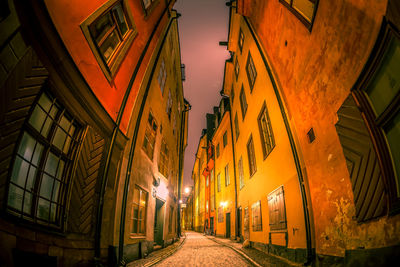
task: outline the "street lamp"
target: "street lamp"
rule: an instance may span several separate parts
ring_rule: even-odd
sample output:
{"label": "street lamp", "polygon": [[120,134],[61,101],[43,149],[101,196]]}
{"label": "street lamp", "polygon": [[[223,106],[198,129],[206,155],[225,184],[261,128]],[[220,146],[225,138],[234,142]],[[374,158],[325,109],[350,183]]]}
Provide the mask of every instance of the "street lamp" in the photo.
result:
{"label": "street lamp", "polygon": [[188,188],[187,186],[184,191],[186,193],[184,194],[189,194],[190,190],[189,186]]}

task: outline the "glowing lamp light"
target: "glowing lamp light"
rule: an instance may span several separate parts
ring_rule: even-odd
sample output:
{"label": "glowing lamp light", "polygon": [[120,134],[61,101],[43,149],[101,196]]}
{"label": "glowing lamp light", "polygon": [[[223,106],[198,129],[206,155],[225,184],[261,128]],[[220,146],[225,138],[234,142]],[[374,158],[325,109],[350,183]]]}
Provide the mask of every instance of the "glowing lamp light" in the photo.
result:
{"label": "glowing lamp light", "polygon": [[189,186],[188,188],[187,186],[184,191],[186,193],[184,194],[189,194],[190,190]]}
{"label": "glowing lamp light", "polygon": [[183,201],[180,199],[179,202],[181,205]]}
{"label": "glowing lamp light", "polygon": [[228,202],[227,201],[223,202],[225,201],[221,201],[220,204],[221,207],[225,208],[227,206]]}

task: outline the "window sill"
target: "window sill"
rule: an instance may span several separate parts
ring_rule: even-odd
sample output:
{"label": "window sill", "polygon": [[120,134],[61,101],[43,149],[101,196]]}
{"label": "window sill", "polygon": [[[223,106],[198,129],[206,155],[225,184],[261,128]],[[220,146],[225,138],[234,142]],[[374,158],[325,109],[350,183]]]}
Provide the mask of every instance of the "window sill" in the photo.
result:
{"label": "window sill", "polygon": [[134,234],[131,233],[130,235],[130,239],[145,239],[146,237],[146,235],[142,235]]}

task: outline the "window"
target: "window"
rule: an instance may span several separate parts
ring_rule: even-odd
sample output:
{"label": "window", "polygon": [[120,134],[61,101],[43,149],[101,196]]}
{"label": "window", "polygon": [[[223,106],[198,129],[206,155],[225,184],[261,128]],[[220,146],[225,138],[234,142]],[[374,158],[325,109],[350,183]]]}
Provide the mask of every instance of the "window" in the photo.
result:
{"label": "window", "polygon": [[211,205],[210,203],[211,209],[211,211],[214,211],[215,209],[215,204],[214,206],[215,200],[215,196],[213,193],[211,196],[211,201],[210,199]]}
{"label": "window", "polygon": [[81,28],[103,72],[110,82],[122,61],[137,32],[134,26],[132,18],[126,7],[121,0],[110,0],[98,9],[81,24]]}
{"label": "window", "polygon": [[168,233],[172,233],[173,227],[173,223],[174,207],[172,206],[170,206],[169,219],[168,229]]}
{"label": "window", "polygon": [[244,35],[242,30],[240,28],[239,33],[238,44],[240,51],[241,53],[243,49],[244,39]]}
{"label": "window", "polygon": [[243,229],[245,233],[249,231],[249,209],[247,206],[244,210],[243,225]]}
{"label": "window", "polygon": [[220,172],[217,176],[217,191],[220,192],[221,190],[221,181]]}
{"label": "window", "polygon": [[209,177],[206,177],[206,187],[210,186],[209,185]]}
{"label": "window", "polygon": [[297,16],[304,25],[311,31],[311,30],[319,0],[280,0],[280,2],[284,5],[293,13]]}
{"label": "window", "polygon": [[271,123],[266,105],[265,101],[258,117],[258,122],[262,147],[264,158],[265,159],[271,152],[275,146],[275,142],[272,129]]}
{"label": "window", "polygon": [[160,152],[160,157],[158,166],[159,170],[160,173],[163,174],[165,178],[168,178],[168,147],[163,138]]}
{"label": "window", "polygon": [[223,143],[224,149],[227,145],[227,131],[225,131],[223,135]]}
{"label": "window", "polygon": [[218,142],[216,149],[216,151],[217,159],[219,157],[220,153],[220,146]]}
{"label": "window", "polygon": [[209,209],[208,201],[206,201],[206,213],[208,213],[208,207]]}
{"label": "window", "polygon": [[229,169],[229,165],[228,163],[225,167],[225,186],[228,186],[230,183]]}
{"label": "window", "polygon": [[168,119],[171,120],[172,107],[173,103],[172,99],[171,90],[169,90],[168,93],[168,98],[166,108],[166,112],[168,116]]}
{"label": "window", "polygon": [[242,157],[240,157],[238,164],[239,181],[240,190],[241,189],[244,187],[244,177],[243,164]]}
{"label": "window", "polygon": [[35,105],[33,111],[28,120],[17,149],[12,169],[10,171],[10,179],[8,193],[7,207],[9,212],[22,218],[45,224],[50,224],[58,227],[62,227],[63,215],[65,208],[65,199],[70,181],[69,177],[75,156],[80,134],[80,126],[75,120],[61,105],[56,99],[43,92]]}
{"label": "window", "polygon": [[161,94],[163,95],[164,90],[166,82],[167,77],[167,73],[165,65],[165,63],[164,59],[162,59],[160,64],[158,76],[157,78],[159,86],[160,86]]}
{"label": "window", "polygon": [[256,171],[256,161],[255,156],[254,145],[253,140],[251,135],[247,144],[247,150],[248,154],[249,166],[250,176],[252,176]]}
{"label": "window", "polygon": [[261,208],[261,201],[258,201],[252,205],[252,230],[255,231],[262,231],[262,225]]}
{"label": "window", "polygon": [[159,0],[142,0],[142,3],[146,16],[152,11],[154,5],[156,4],[153,4]]}
{"label": "window", "polygon": [[247,108],[247,103],[245,94],[243,84],[241,89],[240,96],[240,102],[242,114],[242,119],[244,120],[246,114]]}
{"label": "window", "polygon": [[218,222],[221,223],[224,221],[223,207],[219,207],[218,210]]}
{"label": "window", "polygon": [[237,81],[238,77],[240,69],[237,57],[236,56],[235,67],[235,72],[236,79]]}
{"label": "window", "polygon": [[234,121],[235,127],[236,140],[237,142],[240,133],[239,128],[239,126],[237,114],[236,112]]}
{"label": "window", "polygon": [[143,142],[142,148],[150,159],[153,160],[153,156],[155,140],[156,138],[157,128],[157,124],[151,112],[149,112],[149,115],[146,127],[146,130]]}
{"label": "window", "polygon": [[145,235],[146,233],[146,209],[147,205],[148,193],[142,189],[140,187],[136,186],[133,193],[132,217],[132,229],[131,233],[134,234],[138,234]]}
{"label": "window", "polygon": [[[342,146],[354,190],[354,198],[356,209],[356,216],[358,223],[387,214],[387,209],[390,214],[400,213],[400,142],[400,96],[400,34],[390,23],[384,22],[382,26],[380,36],[362,73],[354,86],[351,95],[347,98],[338,112],[338,120],[336,127]],[[350,134],[361,133],[363,138],[353,138],[348,142],[350,135],[343,130],[352,126]],[[364,121],[366,125],[358,125],[356,129],[353,124],[349,125],[348,121]],[[370,159],[366,164],[364,158]],[[389,205],[386,210],[386,201]],[[353,181],[358,182],[356,186]]]}
{"label": "window", "polygon": [[253,60],[251,56],[250,52],[249,50],[246,66],[246,71],[250,87],[250,91],[252,91],[256,80],[257,74],[257,73]]}
{"label": "window", "polygon": [[287,228],[286,219],[285,203],[284,196],[283,186],[280,187],[269,194],[268,195],[269,222],[270,230],[284,230]]}

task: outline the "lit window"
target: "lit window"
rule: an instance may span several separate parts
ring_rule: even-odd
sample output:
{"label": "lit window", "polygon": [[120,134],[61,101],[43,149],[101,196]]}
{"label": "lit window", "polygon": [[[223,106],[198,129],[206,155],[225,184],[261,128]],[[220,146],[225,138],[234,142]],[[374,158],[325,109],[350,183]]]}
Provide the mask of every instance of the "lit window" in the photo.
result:
{"label": "lit window", "polygon": [[229,165],[227,164],[225,167],[225,186],[228,186],[230,183],[229,169]]}
{"label": "lit window", "polygon": [[252,205],[252,230],[255,231],[262,231],[262,225],[261,208],[261,201],[258,201]]}
{"label": "lit window", "polygon": [[239,181],[240,188],[241,190],[244,186],[244,179],[243,162],[242,158],[241,156],[238,163],[238,167]]}
{"label": "lit window", "polygon": [[163,94],[166,82],[167,77],[167,73],[165,65],[165,62],[163,58],[160,64],[159,70],[158,77],[157,77],[161,92],[162,96]]}
{"label": "lit window", "polygon": [[242,30],[240,29],[239,33],[238,44],[240,50],[242,53],[244,41],[244,35]]}
{"label": "lit window", "polygon": [[284,5],[299,18],[302,23],[306,25],[309,30],[311,30],[319,0],[280,0],[280,2]]}
{"label": "lit window", "polygon": [[246,66],[246,71],[249,82],[250,87],[250,91],[252,91],[256,80],[257,74],[257,72],[252,58],[250,52],[249,52],[247,61]]}
{"label": "lit window", "polygon": [[247,108],[247,103],[245,94],[243,84],[241,89],[240,96],[240,101],[242,114],[242,118],[243,120],[246,114]]}
{"label": "lit window", "polygon": [[253,140],[251,135],[247,144],[247,150],[248,154],[249,166],[250,176],[251,176],[255,173],[257,168],[256,167],[256,161],[255,156],[254,145]]}
{"label": "lit window", "polygon": [[262,146],[263,151],[264,159],[268,156],[275,146],[275,142],[272,129],[271,123],[266,105],[265,101],[262,108],[262,109],[258,117],[258,121],[259,127]]}
{"label": "lit window", "polygon": [[55,98],[43,93],[36,104],[30,117],[27,123],[21,139],[15,156],[9,184],[7,205],[8,211],[22,218],[35,221],[39,223],[61,226],[65,209],[64,197],[67,193],[69,185],[69,175],[74,159],[80,133],[80,127],[76,122],[58,102]]}
{"label": "lit window", "polygon": [[121,0],[110,0],[103,5],[81,24],[82,30],[99,64],[108,80],[111,80],[122,61],[133,39],[136,34],[136,30],[132,21],[130,13],[129,13]]}
{"label": "lit window", "polygon": [[284,195],[283,186],[280,187],[269,194],[268,195],[269,222],[270,228],[272,230],[284,230],[287,228],[286,219],[285,203],[284,199]]}
{"label": "lit window", "polygon": [[134,189],[133,195],[132,214],[132,228],[131,233],[134,234],[140,234],[144,235],[146,232],[146,209],[147,205],[148,193],[137,186]]}
{"label": "lit window", "polygon": [[146,130],[144,138],[142,147],[143,149],[151,160],[153,159],[154,146],[156,137],[157,129],[157,124],[152,114],[150,113],[147,121]]}
{"label": "lit window", "polygon": [[165,178],[168,178],[168,147],[163,138],[160,152],[160,157],[158,166],[159,170],[160,173],[163,174]]}
{"label": "lit window", "polygon": [[227,131],[225,131],[223,135],[223,143],[224,149],[227,145]]}

